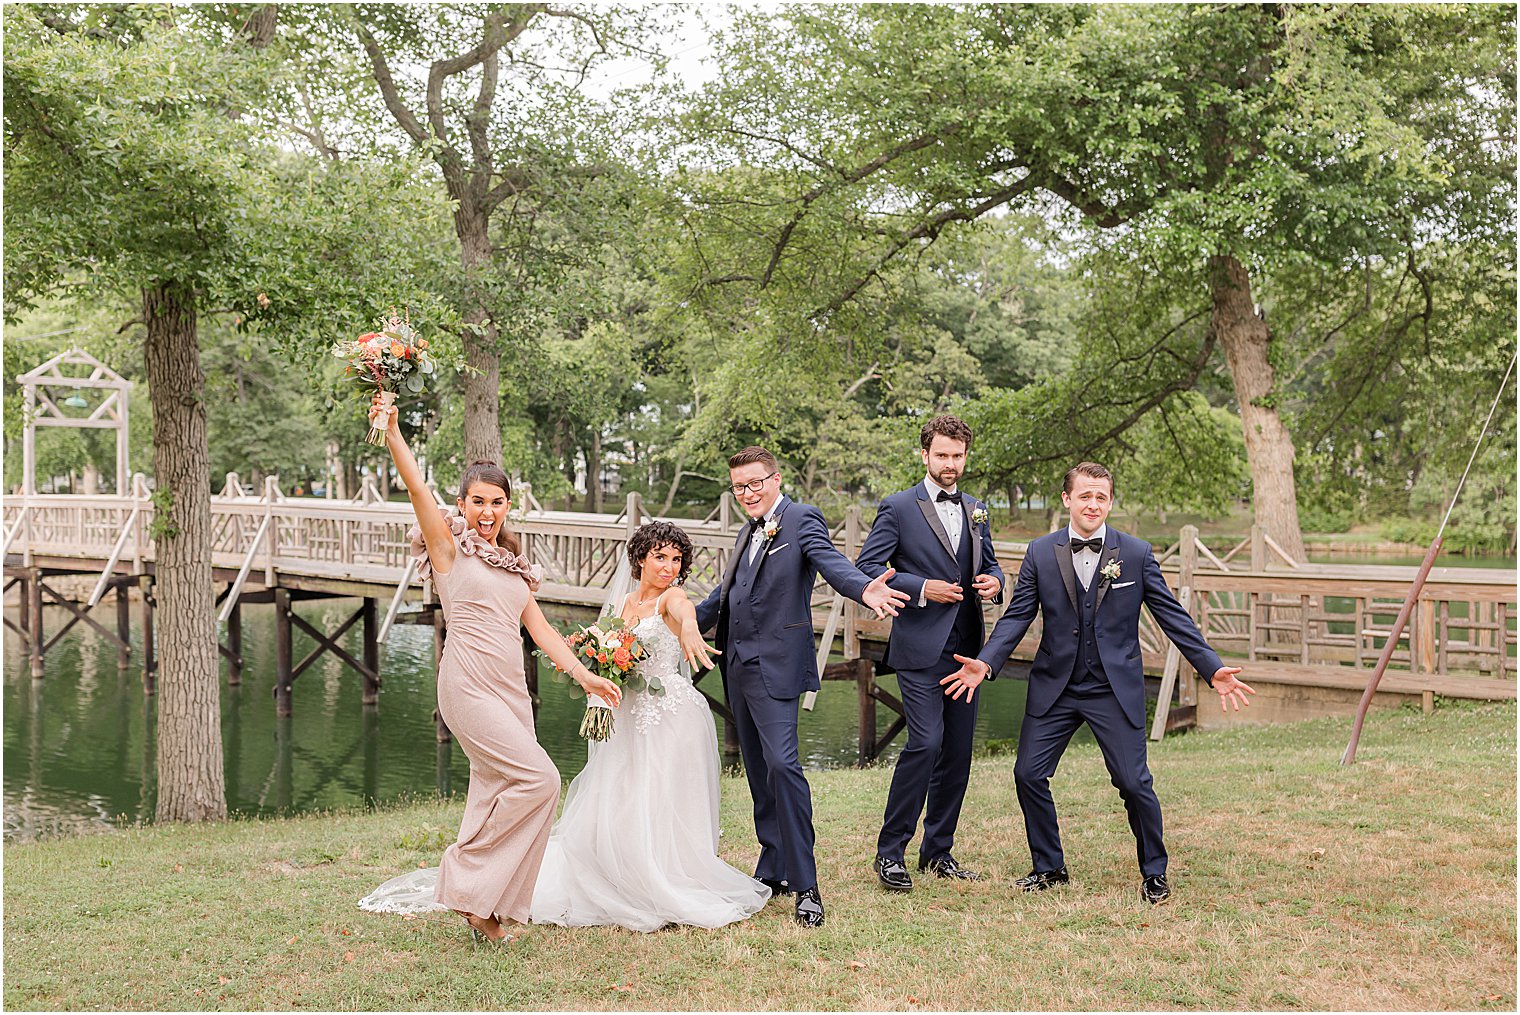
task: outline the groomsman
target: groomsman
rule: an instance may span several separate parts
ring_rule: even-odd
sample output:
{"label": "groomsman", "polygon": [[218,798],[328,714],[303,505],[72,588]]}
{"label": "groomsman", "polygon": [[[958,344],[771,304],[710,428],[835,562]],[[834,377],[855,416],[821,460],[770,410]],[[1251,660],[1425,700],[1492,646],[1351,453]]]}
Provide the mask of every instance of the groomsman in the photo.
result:
{"label": "groomsman", "polygon": [[1030,543],[1006,611],[977,657],[956,656],[962,667],[942,680],[950,698],[971,697],[980,683],[1002,667],[1038,613],[1044,614],[1041,641],[1030,672],[1027,704],[1019,738],[1014,776],[1033,861],[1031,873],[1015,882],[1026,891],[1038,891],[1069,882],[1049,780],[1075,731],[1085,721],[1096,739],[1113,782],[1123,800],[1137,845],[1142,897],[1154,905],[1170,898],[1160,807],[1146,762],[1145,691],[1138,628],[1142,603],[1187,660],[1220,695],[1222,710],[1232,703],[1237,712],[1254,690],[1237,679],[1240,668],[1224,666],[1186,611],[1172,595],[1147,542],[1105,526],[1114,498],[1113,475],[1099,464],[1084,461],[1065,474],[1062,499],[1070,515],[1070,526]]}
{"label": "groomsman", "polygon": [[795,919],[804,926],[818,927],[825,921],[817,880],[810,790],[800,763],[797,726],[799,699],[805,691],[819,689],[810,600],[818,573],[839,592],[875,611],[878,617],[895,613],[908,597],[888,587],[891,572],[870,579],[835,548],[820,512],[810,505],[793,502],[780,492],[781,474],[776,458],[767,449],[751,446],[729,458],[730,490],[751,520],[741,532],[721,582],[696,608],[700,630],[715,629],[726,700],[732,710],[753,803],[756,832],[761,848],[754,876],[777,895],[796,894]]}
{"label": "groomsman", "polygon": [[885,661],[896,671],[909,737],[894,769],[874,861],[875,873],[884,888],[909,891],[913,883],[905,864],[905,851],[923,814],[924,830],[917,867],[940,877],[975,880],[979,875],[958,865],[951,851],[968,780],[977,707],[974,696],[953,700],[940,692],[940,679],[955,669],[957,656],[973,655],[981,646],[984,633],[982,602],[1000,600],[1004,577],[995,557],[985,505],[958,489],[974,434],[961,419],[944,414],[923,425],[920,455],[927,471],[923,481],[884,500],[856,562],[871,577],[897,570],[889,585],[909,595],[909,604],[893,622]]}

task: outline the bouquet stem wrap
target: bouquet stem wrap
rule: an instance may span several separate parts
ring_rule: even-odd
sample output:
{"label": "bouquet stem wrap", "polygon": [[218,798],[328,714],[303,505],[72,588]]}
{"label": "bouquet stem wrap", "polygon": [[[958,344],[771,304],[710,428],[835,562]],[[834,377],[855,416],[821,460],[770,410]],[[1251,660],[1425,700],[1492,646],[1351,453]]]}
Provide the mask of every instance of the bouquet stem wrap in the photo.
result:
{"label": "bouquet stem wrap", "polygon": [[614,718],[611,704],[601,696],[588,693],[586,710],[578,734],[584,739],[601,742],[607,740],[613,732]]}
{"label": "bouquet stem wrap", "polygon": [[[373,424],[365,437],[368,444],[375,446],[384,446],[386,439],[386,430],[382,427],[377,429]],[[381,390],[379,394],[382,409],[389,410],[395,403],[397,396],[397,392]],[[380,420],[384,421],[385,417],[383,415]]]}

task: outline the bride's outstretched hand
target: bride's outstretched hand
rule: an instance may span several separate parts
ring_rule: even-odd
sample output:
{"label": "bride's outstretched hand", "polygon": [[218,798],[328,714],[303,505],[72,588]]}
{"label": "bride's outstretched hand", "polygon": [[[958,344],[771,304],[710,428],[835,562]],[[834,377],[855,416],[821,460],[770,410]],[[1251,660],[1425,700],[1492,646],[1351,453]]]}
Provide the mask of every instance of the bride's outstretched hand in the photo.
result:
{"label": "bride's outstretched hand", "polygon": [[720,650],[706,643],[697,629],[694,618],[682,625],[679,641],[685,659],[694,671],[703,671],[712,669],[715,665],[711,656],[721,654]]}

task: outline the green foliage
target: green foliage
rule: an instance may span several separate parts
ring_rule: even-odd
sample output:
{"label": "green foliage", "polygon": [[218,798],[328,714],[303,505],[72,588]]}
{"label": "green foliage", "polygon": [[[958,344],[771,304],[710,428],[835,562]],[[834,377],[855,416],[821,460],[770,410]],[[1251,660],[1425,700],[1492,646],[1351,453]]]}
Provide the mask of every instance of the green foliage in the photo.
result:
{"label": "green foliage", "polygon": [[177,536],[181,530],[174,516],[175,497],[172,489],[166,486],[154,488],[150,495],[150,499],[154,513],[147,527],[150,538],[154,540],[168,539]]}

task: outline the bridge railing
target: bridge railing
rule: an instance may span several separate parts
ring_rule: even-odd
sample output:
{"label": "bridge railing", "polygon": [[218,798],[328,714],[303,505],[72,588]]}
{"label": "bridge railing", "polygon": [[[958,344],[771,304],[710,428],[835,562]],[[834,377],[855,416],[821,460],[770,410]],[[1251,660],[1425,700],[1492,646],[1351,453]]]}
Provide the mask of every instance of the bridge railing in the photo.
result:
{"label": "bridge railing", "polygon": [[[1242,547],[1223,555],[1193,552],[1180,544],[1160,554],[1170,583],[1191,587],[1191,610],[1211,643],[1227,658],[1296,666],[1370,666],[1382,648],[1414,573],[1411,567],[1271,563],[1245,571],[1243,561],[1230,561]],[[373,489],[350,501],[284,496],[271,479],[260,495],[247,494],[231,476],[225,489],[212,497],[213,564],[223,570],[250,567],[271,584],[278,573],[397,586],[406,574],[413,513],[409,503],[382,501]],[[1480,568],[1434,568],[1393,658],[1393,668],[1423,674],[1463,673],[1510,680],[1515,679],[1516,619],[1515,571]],[[46,494],[3,499],[7,555],[79,560],[82,569],[101,568],[115,550],[126,568],[139,573],[155,554],[150,531],[154,508],[145,483],[137,481],[132,496]],[[529,557],[544,568],[546,598],[585,603],[600,602],[634,527],[647,516],[634,499],[635,511],[614,515],[531,510],[510,519]],[[679,520],[694,542],[694,560],[687,587],[700,597],[718,583],[734,548],[738,525],[721,517],[701,521]],[[859,637],[882,638],[889,627],[852,606],[843,611],[846,656],[857,654]],[[1147,615],[1143,615],[1142,649],[1148,664],[1163,661],[1168,643]],[[833,532],[841,551],[853,559],[863,533],[857,511]],[[994,544],[1011,588],[1028,543],[1011,541]],[[820,582],[812,599],[816,609],[829,612],[835,593]],[[987,620],[994,621],[1003,607],[987,606]],[[1024,644],[1037,645],[1038,622]]]}

